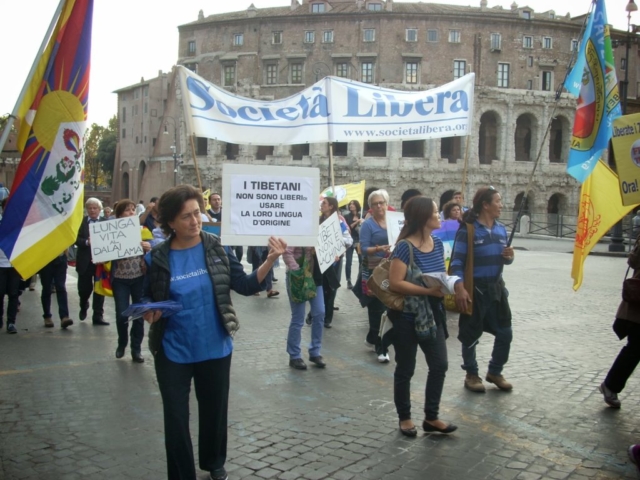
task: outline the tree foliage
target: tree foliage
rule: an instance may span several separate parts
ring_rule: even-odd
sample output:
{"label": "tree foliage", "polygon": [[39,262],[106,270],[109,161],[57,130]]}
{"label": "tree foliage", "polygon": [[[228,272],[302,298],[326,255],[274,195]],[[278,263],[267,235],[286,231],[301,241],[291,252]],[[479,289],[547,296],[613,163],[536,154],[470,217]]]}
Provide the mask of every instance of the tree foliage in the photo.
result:
{"label": "tree foliage", "polygon": [[109,172],[109,177],[113,171],[114,167],[117,143],[117,118],[115,115],[109,120],[108,127],[103,132],[101,140],[98,146],[97,155],[97,159],[105,172]]}
{"label": "tree foliage", "polygon": [[102,187],[110,187],[115,158],[116,146],[117,119],[115,115],[109,121],[108,127],[104,127],[95,123],[86,131],[85,136],[84,150],[85,158],[85,184],[95,189]]}

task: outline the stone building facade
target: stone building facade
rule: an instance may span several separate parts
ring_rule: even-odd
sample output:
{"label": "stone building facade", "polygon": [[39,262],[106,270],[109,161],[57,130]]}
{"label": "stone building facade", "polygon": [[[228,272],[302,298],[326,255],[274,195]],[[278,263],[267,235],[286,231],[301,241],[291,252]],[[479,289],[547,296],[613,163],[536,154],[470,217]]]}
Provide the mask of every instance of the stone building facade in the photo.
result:
{"label": "stone building facade", "polygon": [[[540,161],[527,207],[531,212],[577,214],[579,184],[565,173],[576,101],[565,93],[556,101],[556,87],[562,82],[577,47],[585,16],[557,15],[554,11],[540,12],[513,3],[510,9],[489,6],[487,0],[481,0],[477,8],[424,3],[397,3],[387,0],[292,0],[289,6],[259,9],[251,5],[247,10],[205,17],[202,11],[196,21],[179,27],[179,63],[238,95],[267,100],[290,96],[329,74],[395,89],[427,90],[470,72],[476,72],[474,127],[471,136],[401,142],[353,142],[333,145],[336,184],[365,180],[367,185],[389,189],[393,204],[398,204],[401,193],[410,186],[443,201],[466,180],[464,190],[468,203],[479,185],[492,185],[501,191],[507,208],[518,207],[538,154]],[[326,143],[285,146],[237,145],[197,138],[197,149],[185,143],[179,150],[184,153],[179,170],[179,181],[198,184],[198,175],[204,188],[219,190],[222,163],[319,166],[324,186],[329,184],[329,147]],[[141,157],[137,162],[138,191],[148,196],[172,176],[166,168],[168,150],[156,146],[140,175]],[[633,44],[630,59],[628,96],[637,97],[637,46]],[[169,88],[166,106],[177,119],[180,90]],[[625,48],[615,49],[619,77],[622,57]],[[121,142],[121,165],[131,160]],[[122,185],[114,185],[114,191],[124,192]],[[126,92],[140,85],[117,91],[121,95]],[[164,124],[156,122],[156,134]],[[625,34],[612,31],[613,38]],[[119,178],[124,183],[124,169]]]}

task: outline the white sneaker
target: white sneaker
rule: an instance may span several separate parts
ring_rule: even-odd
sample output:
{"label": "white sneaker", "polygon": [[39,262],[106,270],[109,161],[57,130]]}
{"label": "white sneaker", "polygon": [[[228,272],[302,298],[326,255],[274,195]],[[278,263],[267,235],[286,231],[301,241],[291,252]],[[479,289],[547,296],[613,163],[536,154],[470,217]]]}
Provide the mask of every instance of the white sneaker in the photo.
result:
{"label": "white sneaker", "polygon": [[378,354],[378,359],[379,363],[389,363],[390,361],[389,355],[387,354],[380,354],[379,356]]}
{"label": "white sneaker", "polygon": [[377,351],[375,345],[371,344],[367,341],[365,339],[364,343],[365,347],[369,350],[373,352]]}

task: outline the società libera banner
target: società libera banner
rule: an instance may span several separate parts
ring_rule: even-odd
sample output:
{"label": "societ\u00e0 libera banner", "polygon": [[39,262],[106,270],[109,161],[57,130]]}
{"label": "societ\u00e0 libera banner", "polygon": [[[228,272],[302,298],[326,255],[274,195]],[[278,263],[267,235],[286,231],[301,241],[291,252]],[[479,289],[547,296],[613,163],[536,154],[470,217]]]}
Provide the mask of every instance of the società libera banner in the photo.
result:
{"label": "societ\u00e0 libera banner", "polygon": [[471,130],[474,96],[474,76],[473,72],[440,87],[424,91],[403,91],[384,88],[335,77],[326,77],[313,85],[290,97],[271,101],[262,101],[235,95],[215,85],[183,67],[178,67],[182,89],[184,114],[191,134],[237,144],[274,145],[337,142],[414,140],[468,135]]}

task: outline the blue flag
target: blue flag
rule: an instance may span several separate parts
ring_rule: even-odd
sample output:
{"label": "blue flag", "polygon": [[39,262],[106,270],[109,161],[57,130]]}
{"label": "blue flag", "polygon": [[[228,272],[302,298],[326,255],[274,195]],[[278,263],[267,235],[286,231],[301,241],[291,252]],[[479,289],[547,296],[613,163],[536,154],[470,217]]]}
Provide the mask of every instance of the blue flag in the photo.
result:
{"label": "blue flag", "polygon": [[612,134],[612,121],[621,115],[619,92],[604,0],[597,0],[595,9],[592,13],[578,55],[578,61],[564,85],[570,93],[574,93],[579,83],[579,95],[567,168],[567,173],[582,183],[591,174],[603,152],[607,147]]}

